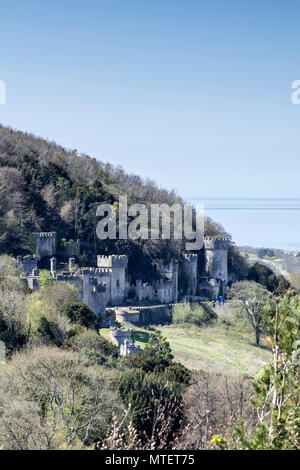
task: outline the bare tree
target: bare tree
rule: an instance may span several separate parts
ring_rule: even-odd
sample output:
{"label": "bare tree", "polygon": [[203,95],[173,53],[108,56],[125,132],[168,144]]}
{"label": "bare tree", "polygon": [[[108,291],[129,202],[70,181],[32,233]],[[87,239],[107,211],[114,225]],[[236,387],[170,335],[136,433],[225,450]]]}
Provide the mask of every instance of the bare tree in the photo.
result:
{"label": "bare tree", "polygon": [[254,410],[250,404],[249,399],[252,389],[249,381],[239,376],[231,376],[229,377],[218,374],[206,372],[201,372],[197,374],[194,382],[185,395],[183,404],[184,408],[184,416],[181,430],[174,443],[174,448],[181,449],[204,449],[209,448],[209,442],[214,434],[221,434],[229,437],[234,427],[242,420],[250,426],[255,420]]}
{"label": "bare tree", "polygon": [[261,336],[264,332],[266,323],[264,309],[270,296],[270,294],[264,287],[257,283],[246,281],[241,281],[233,285],[230,291],[230,296],[233,300],[232,304],[235,309],[240,311],[246,315],[254,331],[256,344],[259,345]]}
{"label": "bare tree", "polygon": [[33,351],[22,352],[16,355],[7,368],[0,370],[0,445],[5,449],[46,449],[73,448],[91,444],[91,436],[103,433],[109,426],[110,418],[113,412],[119,416],[122,411],[122,406],[114,385],[115,381],[113,372],[108,372],[96,366],[88,366],[82,362],[76,353],[62,351],[56,348],[40,348]]}

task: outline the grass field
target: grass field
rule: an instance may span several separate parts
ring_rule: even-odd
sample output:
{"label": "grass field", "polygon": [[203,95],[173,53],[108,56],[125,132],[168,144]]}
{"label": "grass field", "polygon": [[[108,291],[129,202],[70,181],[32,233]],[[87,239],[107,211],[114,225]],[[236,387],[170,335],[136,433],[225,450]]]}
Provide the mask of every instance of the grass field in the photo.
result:
{"label": "grass field", "polygon": [[[234,374],[238,373],[253,376],[271,359],[271,353],[264,345],[257,347],[253,341],[253,335],[249,330],[244,332],[238,331],[231,327],[216,321],[212,325],[201,327],[182,325],[177,325],[161,326],[157,327],[167,339],[169,342],[175,359],[183,364],[190,369],[211,371],[229,374]],[[131,327],[134,331],[134,337],[135,343],[140,345],[143,350],[149,338],[150,331],[143,328]],[[101,329],[101,335],[109,338],[110,333],[108,329]]]}
{"label": "grass field", "polygon": [[177,360],[191,369],[199,369],[229,374],[242,373],[253,377],[263,365],[264,366],[271,358],[271,353],[264,346],[258,347],[252,342],[252,338],[247,334],[236,333],[232,332],[223,325],[216,324],[202,328],[183,326],[168,326],[160,328],[163,334],[168,340],[171,346],[173,354]]}

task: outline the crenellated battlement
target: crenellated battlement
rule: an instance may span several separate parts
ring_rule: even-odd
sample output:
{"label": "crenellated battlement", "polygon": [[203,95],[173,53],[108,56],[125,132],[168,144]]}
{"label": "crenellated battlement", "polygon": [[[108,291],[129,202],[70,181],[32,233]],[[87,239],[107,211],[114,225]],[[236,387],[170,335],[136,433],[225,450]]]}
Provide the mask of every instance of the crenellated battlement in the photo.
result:
{"label": "crenellated battlement", "polygon": [[228,238],[224,237],[205,237],[204,240],[204,244],[205,250],[228,250],[229,245],[230,241]]}
{"label": "crenellated battlement", "polygon": [[98,268],[91,267],[87,268],[83,268],[80,272],[84,275],[89,275],[91,274],[97,276],[105,275],[109,275],[112,271],[112,269],[110,268]]}
{"label": "crenellated battlement", "polygon": [[186,262],[195,263],[197,263],[198,259],[198,255],[196,254],[188,253],[190,254],[185,254],[184,257]]}
{"label": "crenellated battlement", "polygon": [[56,238],[56,232],[36,232],[35,234],[36,238],[44,239],[47,238]]}
{"label": "crenellated battlement", "polygon": [[128,263],[128,256],[126,255],[108,255],[110,256],[102,255],[98,255],[97,258],[97,266],[100,268],[108,267],[109,268],[126,268],[126,267]]}
{"label": "crenellated battlement", "polygon": [[36,254],[38,258],[38,259],[42,259],[44,257],[48,256],[52,256],[55,254],[56,248],[56,232],[37,232],[36,234],[35,232],[36,242]]}

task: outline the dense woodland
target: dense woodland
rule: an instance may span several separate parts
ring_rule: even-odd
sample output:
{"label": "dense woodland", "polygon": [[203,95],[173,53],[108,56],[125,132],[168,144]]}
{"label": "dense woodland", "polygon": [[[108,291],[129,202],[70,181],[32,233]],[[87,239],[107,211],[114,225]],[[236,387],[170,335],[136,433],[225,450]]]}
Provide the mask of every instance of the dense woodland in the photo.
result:
{"label": "dense woodland", "polygon": [[[34,253],[32,233],[36,231],[56,231],[61,239],[80,239],[85,246],[79,262],[82,266],[93,261],[96,253],[128,253],[132,261],[129,270],[133,277],[139,274],[145,281],[155,276],[153,260],[160,258],[167,262],[173,257],[181,258],[183,246],[171,241],[132,242],[117,241],[99,242],[95,235],[95,207],[102,202],[116,203],[119,194],[127,194],[129,202],[154,202],[171,204],[181,199],[174,193],[159,189],[154,183],[126,173],[122,170],[27,134],[0,127],[0,339],[6,346],[6,363],[0,363],[0,448],[21,450],[40,449],[300,449],[299,405],[300,401],[299,364],[295,340],[299,339],[300,305],[298,294],[282,276],[277,276],[267,267],[257,264],[251,267],[232,244],[229,254],[230,272],[233,283],[230,295],[232,315],[218,320],[213,305],[186,305],[173,311],[173,326],[182,325],[192,336],[194,331],[211,327],[217,323],[229,333],[233,331],[241,335],[248,331],[254,348],[268,350],[272,360],[253,378],[237,371],[233,374],[189,369],[176,360],[169,343],[156,327],[148,330],[149,338],[143,350],[135,356],[119,357],[116,347],[102,335],[101,320],[84,303],[79,301],[76,290],[66,283],[54,281],[47,271],[41,271],[39,291],[31,292],[23,280],[23,273],[15,258],[18,254],[26,255]],[[206,219],[206,233],[210,235],[226,234],[221,226]]]}
{"label": "dense woodland", "polygon": [[[82,265],[94,265],[96,254],[112,253],[129,255],[129,273],[133,278],[137,277],[147,281],[157,276],[154,266],[154,261],[161,258],[167,264],[173,257],[180,261],[184,250],[184,242],[177,240],[99,240],[96,235],[96,208],[101,203],[118,204],[119,195],[128,195],[128,204],[142,203],[148,206],[152,203],[166,203],[170,205],[183,200],[173,191],[167,191],[158,187],[153,181],[145,180],[135,175],[128,175],[122,168],[103,163],[86,155],[78,155],[75,150],[69,151],[55,144],[22,132],[16,131],[0,126],[0,253],[8,253],[14,255],[28,255],[34,253],[34,241],[32,233],[38,231],[56,231],[58,239],[79,239],[82,243],[82,254],[78,261]],[[237,279],[245,277],[246,263],[232,244],[229,254],[229,268]],[[206,218],[205,235],[228,235],[222,227]],[[183,266],[180,271],[183,275]]]}

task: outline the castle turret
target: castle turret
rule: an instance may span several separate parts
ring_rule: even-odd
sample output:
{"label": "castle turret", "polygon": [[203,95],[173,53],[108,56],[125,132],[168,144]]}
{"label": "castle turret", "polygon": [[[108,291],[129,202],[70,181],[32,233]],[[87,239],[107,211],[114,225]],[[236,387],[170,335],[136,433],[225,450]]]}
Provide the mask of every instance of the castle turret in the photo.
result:
{"label": "castle turret", "polygon": [[126,282],[126,277],[125,273],[128,262],[128,255],[112,255],[108,256],[98,255],[97,258],[97,264],[98,268],[108,268],[111,270],[110,281],[110,297],[112,303],[117,304],[123,303],[125,294]]}
{"label": "castle turret", "polygon": [[69,270],[71,271],[75,266],[75,258],[69,258],[68,262],[69,266]]}
{"label": "castle turret", "polygon": [[185,266],[188,278],[189,288],[190,295],[195,295],[197,286],[197,273],[198,259],[198,255],[196,254],[185,254]]}
{"label": "castle turret", "polygon": [[56,257],[55,259],[54,257],[50,259],[50,271],[53,277],[54,275],[55,277],[56,267]]}
{"label": "castle turret", "polygon": [[220,279],[226,286],[228,279],[228,253],[229,241],[226,237],[218,238],[212,237],[208,237],[204,239],[205,255],[205,269],[207,276],[211,279]]}
{"label": "castle turret", "polygon": [[97,258],[97,266],[100,268],[106,268],[104,267],[111,268],[126,268],[128,263],[128,256],[126,255],[108,255],[110,256],[102,255],[98,255]]}
{"label": "castle turret", "polygon": [[41,232],[39,233],[35,233],[36,241],[36,254],[38,258],[38,259],[42,259],[44,257],[48,256],[52,256],[55,254],[56,248],[56,232]]}

